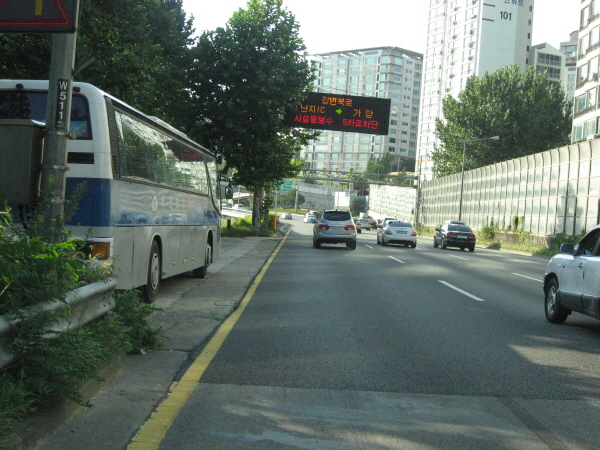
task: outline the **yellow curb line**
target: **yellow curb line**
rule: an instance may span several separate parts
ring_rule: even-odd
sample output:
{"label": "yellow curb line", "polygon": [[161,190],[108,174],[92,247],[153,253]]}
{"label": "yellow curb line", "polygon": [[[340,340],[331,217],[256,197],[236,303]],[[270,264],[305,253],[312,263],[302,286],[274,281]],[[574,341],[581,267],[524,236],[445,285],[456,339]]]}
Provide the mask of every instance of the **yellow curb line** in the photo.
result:
{"label": "yellow curb line", "polygon": [[291,231],[291,227],[273,253],[259,272],[237,309],[225,320],[201,353],[184,374],[179,382],[172,383],[169,394],[157,408],[151,416],[140,428],[126,450],[157,450],[185,403],[199,383],[200,379],[250,301],[266,272]]}

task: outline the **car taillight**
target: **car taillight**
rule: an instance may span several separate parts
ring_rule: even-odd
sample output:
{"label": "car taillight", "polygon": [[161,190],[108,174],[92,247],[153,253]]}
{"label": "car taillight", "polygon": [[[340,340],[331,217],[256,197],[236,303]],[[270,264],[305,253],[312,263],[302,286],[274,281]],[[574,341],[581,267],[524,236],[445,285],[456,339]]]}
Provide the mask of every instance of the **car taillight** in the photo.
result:
{"label": "car taillight", "polygon": [[386,233],[384,234],[388,235],[392,235],[392,232],[390,230],[386,230]]}
{"label": "car taillight", "polygon": [[411,235],[411,237],[413,237],[417,236],[416,232],[413,232]]}
{"label": "car taillight", "polygon": [[474,235],[468,235],[468,238],[470,239],[474,239],[477,237]]}
{"label": "car taillight", "polygon": [[355,226],[353,225],[346,225],[345,228],[346,230],[350,230],[355,229]]}
{"label": "car taillight", "polygon": [[330,227],[326,224],[320,224],[319,227],[319,229],[324,230],[328,230],[329,228]]}
{"label": "car taillight", "polygon": [[458,234],[452,233],[447,233],[447,237],[456,237],[457,235]]}

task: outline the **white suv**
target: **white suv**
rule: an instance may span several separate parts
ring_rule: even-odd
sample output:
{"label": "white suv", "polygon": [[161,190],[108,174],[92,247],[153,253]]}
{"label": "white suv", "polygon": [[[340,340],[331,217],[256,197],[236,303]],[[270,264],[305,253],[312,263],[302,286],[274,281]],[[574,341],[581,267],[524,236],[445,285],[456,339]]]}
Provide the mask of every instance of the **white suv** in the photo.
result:
{"label": "white suv", "polygon": [[544,279],[545,307],[545,314],[548,321],[552,323],[563,324],[573,310],[600,320],[600,226],[596,226],[575,246],[569,243],[561,245],[560,254],[556,255],[549,261]]}
{"label": "white suv", "polygon": [[313,246],[318,249],[324,243],[332,244],[343,243],[351,250],[356,249],[357,232],[355,224],[350,212],[339,210],[325,210],[320,213],[313,229]]}

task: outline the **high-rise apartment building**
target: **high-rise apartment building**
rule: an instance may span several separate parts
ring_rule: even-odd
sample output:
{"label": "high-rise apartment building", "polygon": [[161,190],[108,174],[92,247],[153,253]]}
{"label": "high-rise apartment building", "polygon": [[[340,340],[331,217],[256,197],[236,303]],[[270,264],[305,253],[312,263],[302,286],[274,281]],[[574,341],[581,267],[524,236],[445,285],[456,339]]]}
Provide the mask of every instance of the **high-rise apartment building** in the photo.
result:
{"label": "high-rise apartment building", "polygon": [[569,41],[560,42],[560,51],[566,55],[565,72],[562,80],[566,95],[567,100],[573,102],[576,88],[577,57],[578,35],[578,30],[571,32],[569,38]]}
{"label": "high-rise apartment building", "polygon": [[487,72],[491,73],[505,66],[516,64],[524,71],[528,61],[531,44],[534,0],[430,0],[427,43],[424,69],[417,164],[417,169],[423,179],[432,179],[434,172],[433,162],[431,156],[436,141],[435,130],[435,119],[442,116],[442,101],[448,94],[456,98],[465,85],[468,78],[473,75],[480,77]]}
{"label": "high-rise apartment building", "polygon": [[315,55],[315,62],[318,70],[315,88],[318,92],[359,96],[367,96],[391,99],[391,110],[388,136],[352,133],[337,131],[323,131],[317,141],[306,146],[301,152],[301,156],[306,162],[306,168],[363,172],[366,168],[368,160],[372,157],[379,157],[388,152],[394,157],[394,164],[402,166],[402,160],[408,158],[413,159],[416,157],[423,54],[397,47],[379,47],[326,53]]}
{"label": "high-rise apartment building", "polygon": [[599,79],[598,75],[600,50],[600,0],[582,0],[581,5],[580,25],[578,37],[579,41],[578,46],[576,86],[573,118],[572,141],[576,142],[590,138],[600,133],[599,123],[600,111],[598,104]]}
{"label": "high-rise apartment building", "polygon": [[529,63],[534,66],[534,70],[538,73],[546,73],[549,80],[553,82],[562,84],[565,77],[566,69],[566,63],[567,57],[564,53],[547,43],[542,43],[530,47]]}

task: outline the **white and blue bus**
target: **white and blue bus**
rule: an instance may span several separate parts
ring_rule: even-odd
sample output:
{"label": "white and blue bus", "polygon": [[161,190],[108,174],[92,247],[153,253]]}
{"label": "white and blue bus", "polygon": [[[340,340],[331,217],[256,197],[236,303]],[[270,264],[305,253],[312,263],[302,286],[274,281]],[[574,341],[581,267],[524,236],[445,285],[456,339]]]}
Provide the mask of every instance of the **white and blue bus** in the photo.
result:
{"label": "white and blue bus", "polygon": [[[141,288],[146,298],[151,301],[155,298],[161,279],[186,272],[203,279],[210,263],[219,257],[221,233],[220,184],[216,158],[205,148],[189,139],[182,133],[157,118],[146,115],[95,87],[84,83],[74,83],[70,130],[71,136],[68,145],[67,195],[83,182],[84,193],[68,226],[75,236],[87,238],[91,244],[92,256],[112,259],[119,289]],[[29,119],[45,123],[48,81],[0,80],[0,119]]]}

